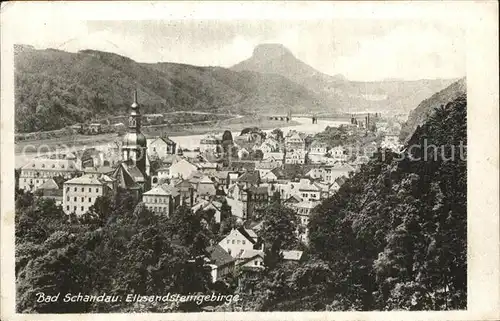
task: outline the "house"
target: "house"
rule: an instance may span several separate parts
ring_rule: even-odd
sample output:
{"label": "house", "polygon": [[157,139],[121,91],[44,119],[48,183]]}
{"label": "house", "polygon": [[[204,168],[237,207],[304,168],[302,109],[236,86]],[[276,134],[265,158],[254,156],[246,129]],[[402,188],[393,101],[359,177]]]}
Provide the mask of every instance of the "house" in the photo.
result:
{"label": "house", "polygon": [[289,132],[288,132],[285,138],[285,144],[286,152],[297,151],[303,151],[306,149],[306,145],[305,138],[304,134],[293,130]]}
{"label": "house", "polygon": [[211,269],[212,282],[216,283],[215,282],[223,279],[234,271],[236,259],[230,255],[219,245],[215,245],[215,246],[207,248],[207,251],[210,255],[209,259],[210,261],[209,265]]}
{"label": "house", "polygon": [[233,161],[229,163],[226,169],[227,170],[235,172],[240,172],[251,171],[255,170],[256,162],[254,161]]}
{"label": "house", "polygon": [[105,153],[94,148],[84,148],[86,149],[76,151],[74,156],[78,166],[83,169],[87,167],[99,167],[104,165]]}
{"label": "house", "polygon": [[255,169],[258,171],[259,171],[260,176],[262,177],[273,169],[277,167],[281,166],[281,162],[278,162],[273,159],[270,160],[262,161],[256,163]]}
{"label": "house", "polygon": [[151,159],[165,159],[169,155],[176,155],[176,143],[167,137],[158,137],[154,139],[148,139],[147,149],[148,155]]}
{"label": "house", "polygon": [[22,167],[19,178],[19,188],[24,190],[33,192],[46,181],[55,177],[62,176],[65,180],[79,175],[82,173],[80,169],[77,165],[74,160],[62,159],[35,158]]}
{"label": "house", "polygon": [[297,213],[302,232],[300,234],[299,232],[299,237],[303,242],[307,242],[308,230],[308,228],[309,218],[312,211],[319,203],[318,201],[313,201],[309,200],[307,201],[303,201],[294,205],[294,207]]}
{"label": "house", "polygon": [[195,190],[193,186],[189,180],[184,179],[179,182],[178,182],[174,185],[177,189],[179,193],[180,201],[179,205],[186,205],[190,207],[194,204],[194,200],[196,199]]}
{"label": "house", "polygon": [[180,195],[179,191],[175,187],[165,184],[161,184],[146,192],[142,196],[142,200],[145,205],[147,209],[156,214],[170,216],[178,205],[180,204]]}
{"label": "house", "polygon": [[175,163],[170,166],[170,173],[169,177],[172,178],[177,178],[175,177],[183,178],[187,178],[191,176],[192,174],[198,170],[198,167],[184,159],[181,159]]}
{"label": "house", "polygon": [[270,143],[266,141],[265,141],[260,145],[253,146],[255,150],[261,150],[265,155],[265,153],[269,153],[275,151],[275,145],[273,145]]}
{"label": "house", "polygon": [[37,192],[43,199],[52,199],[55,201],[56,205],[62,205],[63,203],[63,190],[61,185],[61,187],[56,183],[54,179],[47,179],[43,184],[38,187]]}
{"label": "house", "polygon": [[221,247],[233,257],[235,258],[239,256],[244,250],[253,250],[257,243],[257,236],[254,231],[241,227],[236,229],[232,229],[230,233],[223,239],[218,243]]}
{"label": "house", "polygon": [[243,184],[244,188],[248,188],[254,186],[258,186],[260,183],[260,176],[259,171],[255,170],[253,171],[249,171],[244,173],[240,176],[238,178],[236,183]]}
{"label": "house", "polygon": [[298,262],[302,260],[303,256],[303,251],[297,250],[282,250],[281,253],[282,256],[284,261]]}
{"label": "house", "polygon": [[302,150],[296,150],[292,151],[287,151],[285,155],[285,164],[305,164],[306,158],[306,152]]}
{"label": "house", "polygon": [[264,263],[264,255],[265,255],[263,250],[249,249],[245,249],[236,257],[237,261],[236,265],[241,269],[260,270],[265,270]]}
{"label": "house", "polygon": [[346,149],[342,146],[338,146],[334,147],[328,152],[331,157],[332,157],[334,161],[343,162],[347,161],[348,158],[348,154]]}
{"label": "house", "polygon": [[[300,179],[298,186],[295,188],[299,193],[302,199],[305,200],[318,201],[323,198],[322,197],[322,193],[323,189],[319,185],[314,182],[312,182],[308,179],[306,178],[304,179]],[[291,183],[289,184],[293,184],[295,183]]]}
{"label": "house", "polygon": [[73,213],[79,216],[85,214],[94,203],[98,197],[101,197],[110,193],[109,187],[100,179],[92,175],[85,175],[66,181],[63,186],[63,210],[67,215]]}
{"label": "house", "polygon": [[327,144],[325,143],[320,142],[316,140],[312,142],[309,149],[309,153],[312,154],[325,155],[327,152]]}
{"label": "house", "polygon": [[342,164],[337,163],[333,165],[325,165],[318,167],[310,169],[306,174],[308,176],[314,179],[319,179],[323,182],[327,184],[331,184],[339,177],[343,176],[348,177],[350,172],[355,171],[354,167],[346,163]]}
{"label": "house", "polygon": [[205,211],[213,210],[212,211],[214,212],[214,216],[213,216],[216,223],[220,223],[221,221],[221,208],[222,204],[219,202],[207,200],[202,199],[202,200],[191,207],[191,211],[196,212],[200,210]]}
{"label": "house", "polygon": [[221,154],[223,152],[222,145],[222,137],[211,134],[206,136],[200,140],[200,152],[203,153]]}
{"label": "house", "polygon": [[237,153],[239,159],[242,160],[240,159],[245,159],[249,157],[249,151],[245,148],[240,148]]}
{"label": "house", "polygon": [[328,191],[329,195],[331,196],[336,193],[345,182],[348,179],[344,176],[340,176],[342,177],[339,177],[329,186]]}
{"label": "house", "polygon": [[284,161],[285,153],[279,152],[272,152],[268,153],[264,153],[262,161],[272,161],[282,165]]}
{"label": "house", "polygon": [[198,196],[204,197],[209,198],[207,197],[212,197],[216,195],[216,188],[214,182],[206,175],[204,175],[200,180],[197,185],[197,192]]}
{"label": "house", "polygon": [[158,180],[162,180],[167,179],[171,177],[170,174],[170,165],[169,165],[161,167],[157,171],[157,176]]}
{"label": "house", "polygon": [[246,215],[246,204],[241,201],[242,200],[235,199],[231,197],[225,197],[225,199],[227,203],[231,208],[231,212],[232,216],[235,216],[239,221],[243,221],[245,219]]}
{"label": "house", "polygon": [[98,134],[102,132],[102,124],[98,123],[92,123],[88,125],[88,132],[91,134]]}

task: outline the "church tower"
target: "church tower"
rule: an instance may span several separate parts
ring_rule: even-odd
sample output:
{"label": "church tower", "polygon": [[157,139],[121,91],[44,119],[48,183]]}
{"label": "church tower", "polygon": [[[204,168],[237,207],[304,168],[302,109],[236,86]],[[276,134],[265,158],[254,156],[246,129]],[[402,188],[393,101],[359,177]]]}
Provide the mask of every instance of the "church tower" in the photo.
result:
{"label": "church tower", "polygon": [[128,121],[128,130],[123,139],[122,152],[123,158],[126,163],[131,166],[136,166],[144,176],[147,176],[146,165],[147,153],[146,155],[147,144],[146,137],[141,132],[141,121],[140,106],[137,100],[137,89],[134,93],[134,100],[131,106]]}

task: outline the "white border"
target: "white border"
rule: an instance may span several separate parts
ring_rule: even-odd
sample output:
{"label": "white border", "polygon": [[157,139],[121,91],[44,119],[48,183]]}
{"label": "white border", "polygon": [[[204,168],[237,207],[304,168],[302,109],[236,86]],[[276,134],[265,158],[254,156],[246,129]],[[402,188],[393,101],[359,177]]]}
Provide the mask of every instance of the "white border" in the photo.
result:
{"label": "white border", "polygon": [[[429,2],[414,2],[204,2],[24,2],[2,3],[1,14],[1,166],[1,312],[3,320],[58,320],[79,319],[108,320],[112,318],[132,320],[209,320],[223,320],[227,319],[250,320],[256,319],[265,320],[324,320],[328,319],[347,320],[500,320],[499,229],[499,206],[498,85],[498,2]],[[13,49],[16,33],[9,26],[13,19],[21,19],[28,24],[32,16],[38,19],[118,20],[157,19],[328,19],[336,18],[403,19],[445,19],[464,25],[467,29],[468,140],[468,311],[436,312],[308,312],[238,313],[139,314],[47,315],[23,315],[14,313],[15,294],[14,261],[14,212],[13,191],[14,181],[13,60]]]}

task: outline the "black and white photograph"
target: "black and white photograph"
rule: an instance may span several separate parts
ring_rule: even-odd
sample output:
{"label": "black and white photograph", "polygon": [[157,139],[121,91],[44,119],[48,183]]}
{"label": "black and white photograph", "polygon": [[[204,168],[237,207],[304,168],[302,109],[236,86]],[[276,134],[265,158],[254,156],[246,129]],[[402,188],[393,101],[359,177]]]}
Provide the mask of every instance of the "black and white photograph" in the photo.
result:
{"label": "black and white photograph", "polygon": [[[9,189],[13,210],[7,220],[2,206],[2,221],[12,225],[13,309],[17,314],[57,314],[178,313],[277,312],[466,311],[471,309],[471,228],[469,219],[488,210],[471,210],[471,195],[498,191],[498,177],[471,187],[470,180],[479,178],[472,165],[498,176],[498,137],[497,107],[479,106],[490,113],[491,136],[493,156],[476,163],[481,150],[470,144],[472,113],[468,98],[471,81],[468,25],[450,17],[452,4],[427,17],[375,15],[361,3],[349,4],[361,16],[328,14],[325,10],[336,3],[194,2],[185,4],[194,14],[175,14],[167,8],[182,8],[182,3],[157,3],[145,9],[157,14],[145,18],[140,4],[131,2],[128,16],[78,15],[71,2],[43,12],[34,10],[53,4],[35,3],[30,16],[10,22],[15,31],[10,51],[12,58],[12,144],[2,143],[2,154],[11,153],[9,167],[1,166],[13,181],[9,187],[2,178],[2,193]],[[495,212],[488,224],[498,225],[498,207]],[[498,17],[498,5],[491,2],[492,16]],[[407,3],[402,12],[411,13],[413,4]],[[221,17],[208,16],[220,9]],[[279,11],[294,13],[280,18]],[[229,14],[231,5],[239,14]],[[384,10],[392,5],[380,2]]]}

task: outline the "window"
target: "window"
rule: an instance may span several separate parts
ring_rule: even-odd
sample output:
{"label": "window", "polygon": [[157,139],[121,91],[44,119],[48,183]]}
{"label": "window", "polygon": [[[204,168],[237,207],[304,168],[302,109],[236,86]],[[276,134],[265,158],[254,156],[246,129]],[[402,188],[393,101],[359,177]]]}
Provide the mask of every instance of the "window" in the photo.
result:
{"label": "window", "polygon": [[42,168],[45,168],[45,164],[42,164]]}
{"label": "window", "polygon": [[99,193],[99,188],[96,188],[96,192]]}
{"label": "window", "polygon": [[237,244],[240,244],[242,242],[239,240],[237,240]]}
{"label": "window", "polygon": [[233,238],[232,243],[233,244],[235,244],[235,240]]}
{"label": "window", "polygon": [[77,197],[74,197],[74,201],[76,202],[77,201]]}
{"label": "window", "polygon": [[84,202],[84,197],[81,197],[81,201]]}
{"label": "window", "polygon": [[82,186],[81,191],[84,192],[84,188]]}
{"label": "window", "polygon": [[91,188],[89,186],[89,192],[91,192]]}
{"label": "window", "polygon": [[74,210],[76,213],[76,206],[74,206]]}
{"label": "window", "polygon": [[243,246],[246,242],[245,240],[242,240],[242,241]]}
{"label": "window", "polygon": [[89,198],[89,202],[92,202],[92,198],[90,196]]}
{"label": "window", "polygon": [[229,238],[227,241],[227,244],[231,243],[230,242]]}
{"label": "window", "polygon": [[66,200],[69,201],[70,197],[69,199],[69,195],[68,197],[67,195]]}
{"label": "window", "polygon": [[69,205],[67,205],[66,209],[69,211]]}
{"label": "window", "polygon": [[75,193],[77,190],[77,188],[75,186],[74,189]]}
{"label": "window", "polygon": [[36,181],[37,185],[39,182],[38,178]]}
{"label": "window", "polygon": [[84,211],[84,206],[81,206],[81,211]]}

